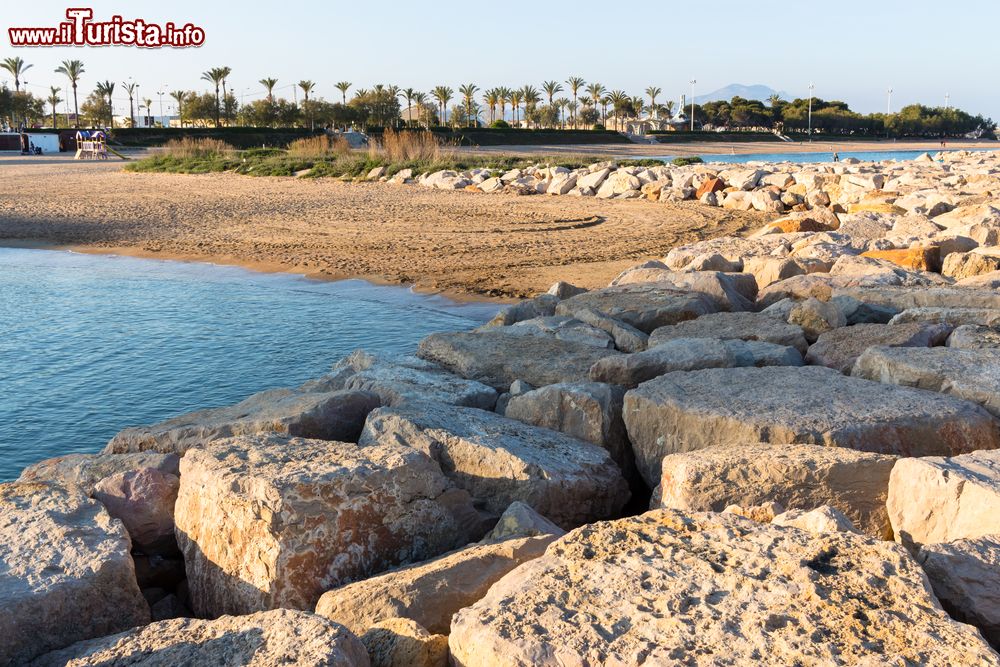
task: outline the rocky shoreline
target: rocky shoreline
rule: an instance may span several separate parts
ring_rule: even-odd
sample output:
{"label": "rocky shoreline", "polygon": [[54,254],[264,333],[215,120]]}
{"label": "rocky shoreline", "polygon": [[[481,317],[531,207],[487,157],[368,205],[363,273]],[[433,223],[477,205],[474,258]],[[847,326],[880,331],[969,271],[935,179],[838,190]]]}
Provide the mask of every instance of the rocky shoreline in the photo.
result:
{"label": "rocky shoreline", "polygon": [[[611,196],[679,197],[785,213],[748,238],[724,237],[673,248],[665,257],[625,271],[606,288],[585,290],[566,283],[508,308],[478,330],[431,335],[412,356],[385,357],[357,351],[300,388],[265,391],[231,407],[200,411],[116,435],[101,454],[60,456],[27,468],[17,482],[0,485],[0,664],[69,665],[115,664],[500,665],[932,664],[1000,665],[1000,326],[1000,156],[954,152],[909,163],[662,168],[668,173],[595,168],[568,188],[629,186]],[[529,178],[552,185],[568,174],[508,178],[503,189]],[[608,170],[598,187],[578,182]]]}

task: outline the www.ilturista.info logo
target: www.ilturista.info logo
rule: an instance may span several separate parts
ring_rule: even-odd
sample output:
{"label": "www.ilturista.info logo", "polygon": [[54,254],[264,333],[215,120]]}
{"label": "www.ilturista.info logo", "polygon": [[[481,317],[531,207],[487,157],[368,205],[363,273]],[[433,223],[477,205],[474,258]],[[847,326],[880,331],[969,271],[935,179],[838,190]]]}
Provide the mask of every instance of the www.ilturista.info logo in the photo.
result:
{"label": "www.ilturista.info logo", "polygon": [[89,8],[70,8],[65,11],[68,21],[60,22],[57,27],[43,27],[7,28],[11,46],[41,47],[48,46],[134,46],[148,48],[172,47],[181,48],[201,46],[205,40],[205,33],[203,29],[190,23],[180,26],[171,21],[161,25],[148,22],[142,19],[126,20],[116,14],[109,21],[98,22],[92,21],[93,11]]}

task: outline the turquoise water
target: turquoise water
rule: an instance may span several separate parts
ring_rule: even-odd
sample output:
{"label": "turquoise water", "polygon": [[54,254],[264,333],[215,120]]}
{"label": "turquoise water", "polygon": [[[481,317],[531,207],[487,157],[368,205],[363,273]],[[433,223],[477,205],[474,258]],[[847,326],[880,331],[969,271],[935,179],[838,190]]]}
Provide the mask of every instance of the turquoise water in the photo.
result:
{"label": "turquoise water", "polygon": [[[833,152],[824,152],[792,153],[777,153],[725,154],[701,155],[702,159],[711,163],[722,163],[743,164],[749,162],[786,162],[803,164],[808,163],[831,162],[833,158]],[[926,152],[933,154],[940,151],[935,150],[925,151],[916,150],[894,151],[838,151],[841,160],[851,157],[864,161],[905,160],[911,160]],[[674,156],[656,156],[652,159],[672,160]],[[982,149],[971,149],[975,151],[997,150],[986,148]],[[827,142],[821,142],[826,147],[831,145]]]}
{"label": "turquoise water", "polygon": [[0,481],[14,479],[25,465],[50,456],[99,451],[115,432],[127,426],[150,423],[194,409],[231,404],[254,392],[273,387],[293,386],[325,372],[338,359],[357,347],[386,352],[412,352],[418,340],[435,331],[469,329],[492,317],[499,307],[489,304],[459,304],[442,297],[418,295],[405,288],[376,286],[363,281],[320,282],[285,274],[260,274],[233,267],[0,247]]}

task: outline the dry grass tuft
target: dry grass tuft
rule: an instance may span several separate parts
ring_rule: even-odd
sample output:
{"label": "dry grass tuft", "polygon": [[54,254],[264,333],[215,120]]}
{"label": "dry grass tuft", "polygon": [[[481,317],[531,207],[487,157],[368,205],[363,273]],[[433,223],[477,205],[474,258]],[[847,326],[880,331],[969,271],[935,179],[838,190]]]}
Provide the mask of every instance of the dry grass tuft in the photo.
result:
{"label": "dry grass tuft", "polygon": [[326,135],[319,135],[312,137],[304,138],[293,141],[288,147],[287,152],[289,156],[302,158],[315,157],[324,157],[334,155],[347,155],[351,149],[349,143],[342,137],[336,137],[332,138]]}
{"label": "dry grass tuft", "polygon": [[210,138],[196,138],[187,137],[179,139],[172,139],[163,146],[162,155],[181,158],[202,157],[230,153],[236,150],[233,146],[223,141]]}
{"label": "dry grass tuft", "polygon": [[381,141],[377,144],[373,143],[369,150],[370,156],[374,158],[381,157],[392,163],[416,161],[436,161],[444,157],[445,152],[440,141],[430,131],[405,131],[397,132],[388,127],[383,133]]}

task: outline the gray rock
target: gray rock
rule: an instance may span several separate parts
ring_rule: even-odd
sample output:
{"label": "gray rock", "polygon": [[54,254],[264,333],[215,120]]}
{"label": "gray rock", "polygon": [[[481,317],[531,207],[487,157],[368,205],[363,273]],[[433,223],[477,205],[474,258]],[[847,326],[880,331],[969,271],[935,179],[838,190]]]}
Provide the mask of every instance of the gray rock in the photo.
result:
{"label": "gray rock", "polygon": [[478,382],[458,377],[439,368],[416,368],[396,362],[391,358],[370,356],[371,360],[364,369],[346,379],[344,389],[369,392],[378,396],[382,405],[397,405],[414,400],[427,400],[456,405],[492,410],[496,403],[497,391],[493,388]]}
{"label": "gray rock", "polygon": [[47,459],[25,467],[17,481],[22,482],[48,482],[65,487],[76,486],[87,496],[93,493],[95,485],[101,480],[117,473],[122,473],[149,468],[168,474],[175,475],[179,474],[179,457],[175,454],[165,454],[157,452],[136,452],[121,454],[73,454]]}
{"label": "gray rock", "polygon": [[1000,291],[972,286],[929,286],[922,288],[902,286],[854,287],[836,285],[832,287],[834,296],[851,296],[865,303],[894,308],[898,311],[914,308],[967,308],[1000,310]]}
{"label": "gray rock", "polygon": [[792,305],[789,310],[787,318],[788,323],[801,327],[807,340],[813,342],[824,333],[847,325],[846,317],[836,304],[829,301],[822,301],[813,297],[810,297]]}
{"label": "gray rock", "polygon": [[561,300],[587,292],[588,290],[584,288],[578,287],[567,282],[562,281],[558,281],[550,287],[547,293],[556,297]]}
{"label": "gray rock", "polygon": [[486,326],[508,326],[524,320],[553,315],[560,298],[551,294],[543,294],[531,299],[525,300],[501,310]]}
{"label": "gray rock", "polygon": [[505,328],[487,332],[432,334],[420,343],[418,355],[422,358],[433,361],[461,377],[478,381],[502,391],[507,389],[514,380],[522,379],[535,386],[567,382],[588,381],[590,367],[602,358],[621,354],[616,351],[547,337],[510,335]]}
{"label": "gray rock", "polygon": [[945,543],[927,544],[921,547],[916,556],[926,573],[937,598],[953,618],[978,627],[986,639],[995,647],[1000,646],[1000,539],[996,535],[971,539],[963,539]]}
{"label": "gray rock", "polygon": [[976,404],[935,393],[844,376],[830,369],[819,367],[715,369],[670,373],[645,383],[626,394],[624,417],[639,471],[650,486],[658,484],[661,460],[666,454],[696,450],[715,445],[755,442],[814,444],[847,447],[864,451],[907,456],[947,455],[1000,447],[1000,430],[992,416]]}
{"label": "gray rock", "polygon": [[614,338],[608,333],[590,324],[585,323],[576,318],[564,316],[552,316],[529,319],[519,322],[511,326],[499,329],[495,328],[482,328],[478,330],[486,332],[501,331],[510,335],[541,336],[546,336],[569,342],[580,343],[606,349],[614,349]]}
{"label": "gray rock", "polygon": [[497,542],[511,539],[549,535],[562,536],[565,531],[538,513],[528,505],[519,501],[514,501],[504,512],[493,529],[483,538],[482,542]]}
{"label": "gray rock", "polygon": [[170,453],[182,454],[190,448],[216,439],[240,435],[271,433],[328,440],[355,441],[368,413],[381,404],[376,394],[359,391],[342,391],[315,393],[286,389],[273,389],[256,394],[233,406],[195,411],[151,426],[125,429],[111,439],[103,452],[108,454],[151,450]]}
{"label": "gray rock", "polygon": [[580,309],[576,311],[576,318],[583,322],[599,329],[611,336],[617,349],[623,352],[629,353],[638,352],[646,349],[648,341],[648,335],[626,323],[600,314],[590,309]]}
{"label": "gray rock", "polygon": [[944,324],[928,324],[915,322],[904,324],[893,325],[883,324],[861,324],[837,329],[821,334],[817,340],[809,349],[805,358],[808,363],[832,368],[844,374],[850,374],[856,360],[866,349],[875,346],[914,347],[929,347],[942,344],[950,332],[951,326]]}
{"label": "gray rock", "polygon": [[77,489],[66,489],[43,483],[27,482],[0,484],[0,637],[0,664],[21,665],[49,651],[62,648],[81,640],[112,634],[149,621],[149,608],[139,590],[131,557],[129,537],[121,523],[111,517],[101,504],[88,498]]}
{"label": "gray rock", "polygon": [[437,461],[446,475],[458,486],[468,491],[485,510],[499,516],[514,500],[523,501],[560,526],[568,528],[615,515],[629,498],[629,491],[621,472],[604,448],[554,431],[540,428],[484,411],[425,403],[396,408],[381,408],[370,415],[360,441],[362,447],[375,446],[384,442],[401,443],[427,454]]}
{"label": "gray rock", "polygon": [[969,308],[951,307],[915,307],[903,311],[893,317],[889,324],[898,324],[912,322],[935,323],[944,323],[952,326],[973,325],[995,327],[1000,325],[1000,309]]}
{"label": "gray rock", "polygon": [[863,532],[884,539],[892,539],[892,530],[885,507],[890,473],[897,457],[842,448],[813,445],[781,445],[752,443],[710,447],[696,451],[671,454],[663,458],[661,476],[649,508],[670,508],[686,511],[721,511],[730,506],[752,507],[776,502],[786,509],[809,510],[826,504],[841,511]]}
{"label": "gray rock", "polygon": [[282,609],[243,616],[227,616],[214,620],[183,618],[162,621],[107,637],[82,642],[39,658],[31,667],[103,665],[135,665],[139,667],[163,667],[179,665],[275,666],[280,665],[308,665],[318,667],[370,667],[369,659],[364,644],[344,627],[327,619],[305,612]]}
{"label": "gray rock", "polygon": [[550,385],[511,398],[504,414],[507,418],[560,432],[605,448],[627,477],[635,468],[622,417],[622,408],[625,390],[621,387],[597,382],[583,383],[565,383]]}
{"label": "gray rock", "polygon": [[649,347],[651,348],[677,338],[699,338],[738,339],[750,341],[761,341],[794,348],[804,354],[808,347],[801,327],[790,324],[779,318],[760,313],[740,312],[720,312],[701,316],[696,319],[656,329],[650,336]]}
{"label": "gray rock", "polygon": [[803,362],[800,353],[794,348],[763,342],[734,339],[724,340],[708,338],[679,338],[666,341],[655,347],[639,353],[603,359],[594,364],[590,370],[591,379],[598,382],[605,382],[631,388],[656,377],[675,371],[689,371],[710,368],[727,368],[747,366],[801,366]]}
{"label": "gray rock", "polygon": [[996,416],[1000,416],[1000,349],[967,350],[944,347],[933,348],[873,347],[866,350],[858,359],[852,372],[854,376],[877,381],[938,392],[977,403]]}
{"label": "gray rock", "polygon": [[612,286],[646,285],[651,286],[668,287],[704,295],[714,306],[713,310],[734,311],[744,311],[752,309],[757,290],[756,280],[750,274],[709,271],[670,271],[663,268],[641,268],[625,271],[612,282]]}
{"label": "gray rock", "polygon": [[1000,348],[1000,329],[989,327],[973,325],[962,325],[953,330],[946,343],[948,347],[963,349],[989,349]]}
{"label": "gray rock", "polygon": [[893,308],[863,302],[850,296],[835,296],[830,299],[844,314],[848,326],[860,324],[887,324],[899,311]]}
{"label": "gray rock", "polygon": [[777,515],[771,520],[772,525],[796,528],[818,534],[836,532],[859,533],[850,518],[839,510],[829,505],[823,505],[810,510],[791,509]]}
{"label": "gray rock", "polygon": [[556,308],[557,314],[575,317],[577,311],[588,310],[622,321],[647,334],[659,327],[691,319],[717,310],[708,298],[702,294],[683,291],[673,287],[655,284],[638,284],[606,288],[585,293],[560,302]]}

